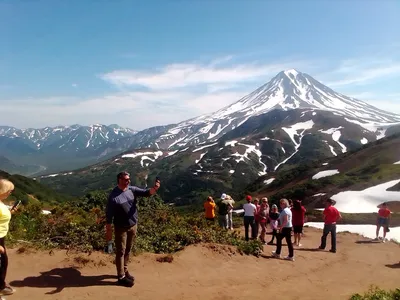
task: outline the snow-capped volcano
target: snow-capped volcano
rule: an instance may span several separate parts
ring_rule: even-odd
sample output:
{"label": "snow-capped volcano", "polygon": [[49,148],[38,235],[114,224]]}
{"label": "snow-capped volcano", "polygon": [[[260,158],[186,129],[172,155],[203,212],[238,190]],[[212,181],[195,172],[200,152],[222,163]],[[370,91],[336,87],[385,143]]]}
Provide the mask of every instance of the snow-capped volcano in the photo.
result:
{"label": "snow-capped volcano", "polygon": [[345,117],[347,121],[357,124],[372,132],[378,132],[378,128],[383,128],[400,122],[400,116],[374,107],[360,100],[343,95],[334,91],[307,74],[291,69],[279,73],[267,83],[234,103],[211,114],[194,118],[180,123],[170,129],[155,142],[162,147],[172,148],[216,140],[227,132],[241,125],[251,117],[269,112],[274,109],[287,110],[303,108],[330,111]]}

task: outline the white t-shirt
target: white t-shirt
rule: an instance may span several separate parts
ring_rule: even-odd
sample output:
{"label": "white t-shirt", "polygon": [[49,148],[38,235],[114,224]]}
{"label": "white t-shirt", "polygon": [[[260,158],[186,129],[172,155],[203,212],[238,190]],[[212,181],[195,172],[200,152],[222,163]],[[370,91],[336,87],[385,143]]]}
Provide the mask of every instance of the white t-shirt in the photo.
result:
{"label": "white t-shirt", "polygon": [[286,208],[282,210],[279,217],[280,223],[281,224],[283,223],[283,219],[286,215],[287,217],[287,222],[285,226],[285,228],[291,228],[292,226],[292,213],[290,209],[291,208],[286,207]]}
{"label": "white t-shirt", "polygon": [[244,212],[244,216],[254,216],[256,208],[256,206],[252,203],[247,203],[243,205]]}

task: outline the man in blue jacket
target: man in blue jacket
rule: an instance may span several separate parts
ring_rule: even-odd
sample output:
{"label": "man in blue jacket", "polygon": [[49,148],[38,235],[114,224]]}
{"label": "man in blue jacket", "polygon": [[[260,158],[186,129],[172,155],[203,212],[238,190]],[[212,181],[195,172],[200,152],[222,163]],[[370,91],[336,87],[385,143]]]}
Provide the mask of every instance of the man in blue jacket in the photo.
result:
{"label": "man in blue jacket", "polygon": [[118,280],[118,284],[122,286],[131,287],[134,285],[134,277],[129,273],[127,268],[129,261],[129,255],[135,239],[137,231],[138,212],[137,211],[137,197],[148,197],[156,193],[160,186],[160,181],[157,179],[153,188],[145,189],[130,185],[130,174],[126,172],[120,172],[117,176],[117,185],[110,193],[106,209],[106,239],[109,244],[112,240],[112,224],[114,225],[116,256],[116,264]]}

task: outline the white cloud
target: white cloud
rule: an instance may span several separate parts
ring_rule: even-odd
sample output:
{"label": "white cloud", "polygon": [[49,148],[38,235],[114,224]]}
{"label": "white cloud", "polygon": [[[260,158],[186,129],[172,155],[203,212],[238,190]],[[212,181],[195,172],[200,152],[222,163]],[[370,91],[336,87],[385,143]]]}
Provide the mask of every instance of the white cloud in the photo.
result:
{"label": "white cloud", "polygon": [[232,55],[221,59],[215,60],[208,64],[191,63],[181,64],[172,64],[159,68],[152,72],[147,71],[129,70],[116,70],[100,75],[100,78],[117,86],[123,87],[130,86],[142,86],[154,90],[180,88],[193,86],[206,85],[227,84],[248,82],[262,79],[267,81],[268,77],[288,68],[292,68],[295,65],[300,67],[306,63],[300,62],[286,62],[270,64],[261,64],[256,62],[244,64],[239,64],[222,67],[220,65],[232,59]]}
{"label": "white cloud", "polygon": [[24,128],[33,126],[32,119],[26,116],[34,116],[35,127],[53,126],[61,124],[72,124],[76,123],[85,124],[101,123],[106,124],[117,123],[122,126],[126,126],[136,129],[144,129],[152,126],[169,124],[174,123],[203,114],[212,112],[235,101],[244,95],[243,93],[230,91],[199,94],[185,91],[164,91],[128,92],[122,92],[101,97],[82,99],[70,97],[53,97],[37,101],[29,99],[2,101],[2,123]]}
{"label": "white cloud", "polygon": [[[84,124],[100,123],[107,124],[116,123],[136,129],[142,129],[153,126],[175,123],[194,117],[213,112],[240,99],[240,98],[268,81],[280,71],[293,68],[314,75],[316,70],[326,72],[314,77],[333,87],[338,86],[343,87],[372,82],[377,79],[400,74],[400,64],[387,60],[357,59],[334,62],[327,65],[319,61],[283,60],[272,63],[236,63],[238,57],[227,55],[206,63],[194,62],[165,65],[151,70],[114,70],[98,76],[115,86],[120,88],[119,92],[97,97],[94,96],[83,98],[61,96],[36,99],[29,98],[21,99],[1,99],[2,123],[19,127],[35,127],[77,123]],[[400,112],[399,106],[390,101],[399,97],[379,95],[376,90],[357,92],[343,93],[359,99],[364,100],[382,109]],[[78,83],[71,83],[72,87],[78,87]],[[387,98],[383,101],[375,100]]]}
{"label": "white cloud", "polygon": [[352,85],[364,85],[380,79],[400,76],[400,62],[387,59],[383,60],[379,59],[375,59],[372,57],[366,57],[359,59],[343,60],[338,67],[328,74],[326,74],[328,78],[335,78],[330,80],[326,80],[327,84],[332,87],[336,87]]}

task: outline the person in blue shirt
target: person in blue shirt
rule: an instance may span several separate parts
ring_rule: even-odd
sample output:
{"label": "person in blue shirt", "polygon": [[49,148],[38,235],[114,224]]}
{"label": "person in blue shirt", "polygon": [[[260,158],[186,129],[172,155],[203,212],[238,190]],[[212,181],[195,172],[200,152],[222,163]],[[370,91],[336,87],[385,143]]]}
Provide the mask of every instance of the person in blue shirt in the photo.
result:
{"label": "person in blue shirt", "polygon": [[126,172],[120,172],[117,176],[117,186],[111,191],[106,208],[106,239],[108,243],[112,242],[112,224],[114,225],[116,256],[116,264],[118,280],[118,284],[122,286],[133,287],[135,278],[128,272],[129,255],[135,239],[137,231],[138,214],[137,209],[137,197],[148,197],[156,193],[160,186],[160,181],[157,179],[153,188],[145,189],[130,185],[130,174]]}
{"label": "person in blue shirt", "polygon": [[294,251],[292,242],[291,238],[292,226],[292,213],[290,209],[290,205],[288,199],[280,199],[280,206],[282,210],[279,216],[279,225],[278,230],[279,232],[277,238],[277,246],[276,251],[272,252],[273,257],[280,258],[282,245],[282,241],[285,237],[288,246],[289,254],[285,259],[287,260],[294,261]]}

